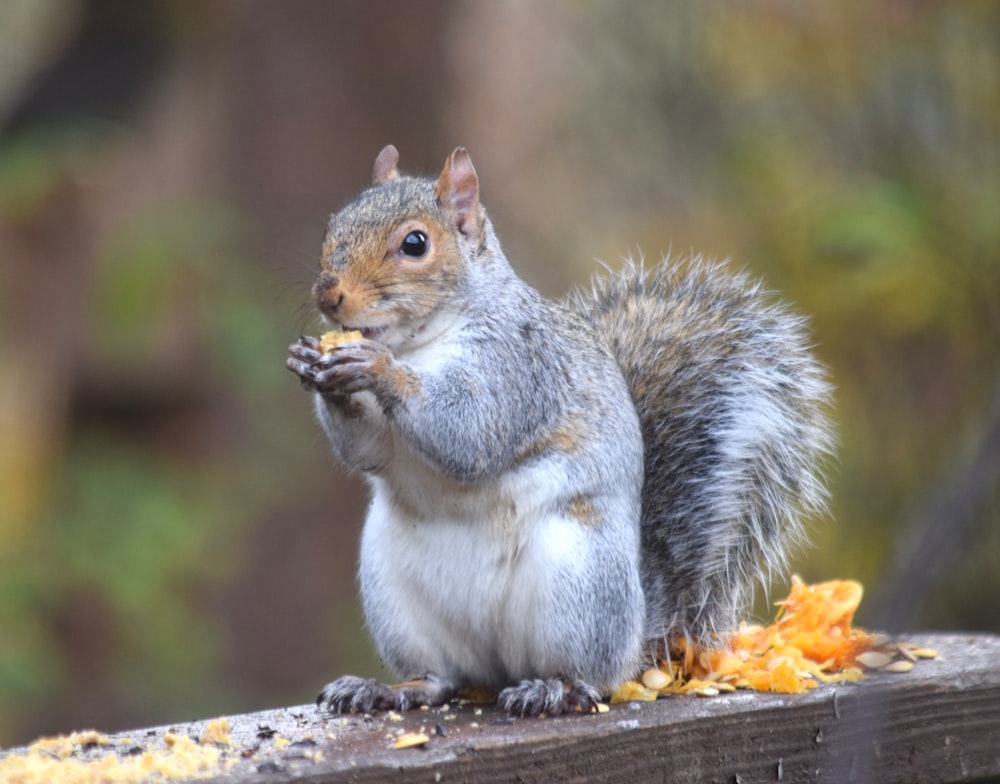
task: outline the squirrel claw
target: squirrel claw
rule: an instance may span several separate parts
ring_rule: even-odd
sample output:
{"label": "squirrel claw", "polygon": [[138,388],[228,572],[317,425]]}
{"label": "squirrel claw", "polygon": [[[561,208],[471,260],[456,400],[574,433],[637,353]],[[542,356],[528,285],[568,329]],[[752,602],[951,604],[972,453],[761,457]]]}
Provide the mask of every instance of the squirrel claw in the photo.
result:
{"label": "squirrel claw", "polygon": [[304,362],[311,363],[317,362],[322,356],[317,346],[307,343],[303,337],[300,341],[289,346],[289,355]]}
{"label": "squirrel claw", "polygon": [[454,684],[440,676],[429,674],[423,677],[392,686],[381,683],[374,679],[365,679],[354,676],[344,676],[323,687],[317,698],[317,706],[333,713],[371,713],[382,710],[404,711],[414,705],[439,705],[451,698],[455,692]]}
{"label": "squirrel claw", "polygon": [[310,364],[295,356],[291,356],[286,359],[286,367],[298,377],[303,388],[309,391],[316,391],[316,387],[315,373]]}
{"label": "squirrel claw", "polygon": [[497,700],[498,706],[509,713],[524,717],[544,715],[559,715],[573,712],[594,713],[602,696],[596,689],[582,681],[565,682],[559,678],[545,679],[525,680],[515,686],[508,687],[501,692]]}
{"label": "squirrel claw", "polygon": [[379,710],[406,710],[409,706],[409,698],[400,690],[394,689],[373,679],[364,679],[354,676],[344,676],[323,687],[317,698],[317,706],[328,710],[332,713],[372,713]]}

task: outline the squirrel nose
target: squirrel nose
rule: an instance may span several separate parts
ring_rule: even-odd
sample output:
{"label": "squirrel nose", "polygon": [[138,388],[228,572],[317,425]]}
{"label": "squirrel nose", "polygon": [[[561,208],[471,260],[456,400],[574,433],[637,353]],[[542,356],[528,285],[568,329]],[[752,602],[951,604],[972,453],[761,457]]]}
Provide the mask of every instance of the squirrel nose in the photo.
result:
{"label": "squirrel nose", "polygon": [[314,299],[319,310],[331,318],[336,318],[344,302],[344,294],[339,285],[339,278],[333,275],[323,274],[317,281],[313,288]]}
{"label": "squirrel nose", "polygon": [[325,315],[336,318],[339,312],[344,299],[344,294],[338,290],[327,296],[322,297],[319,302],[319,308]]}

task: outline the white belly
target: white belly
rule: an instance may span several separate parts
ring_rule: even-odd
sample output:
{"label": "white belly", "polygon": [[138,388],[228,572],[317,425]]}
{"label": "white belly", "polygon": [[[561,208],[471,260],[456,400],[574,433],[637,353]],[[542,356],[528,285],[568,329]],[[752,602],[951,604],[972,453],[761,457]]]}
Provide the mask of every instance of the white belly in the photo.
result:
{"label": "white belly", "polygon": [[374,495],[362,539],[361,580],[367,618],[382,657],[404,677],[436,672],[459,681],[495,686],[560,671],[564,651],[551,639],[549,617],[559,610],[554,573],[583,565],[588,531],[578,522],[560,517],[564,502],[549,489],[564,486],[557,462],[518,471],[488,486],[439,487],[440,478],[410,470],[407,487],[394,490],[387,480],[373,479]]}

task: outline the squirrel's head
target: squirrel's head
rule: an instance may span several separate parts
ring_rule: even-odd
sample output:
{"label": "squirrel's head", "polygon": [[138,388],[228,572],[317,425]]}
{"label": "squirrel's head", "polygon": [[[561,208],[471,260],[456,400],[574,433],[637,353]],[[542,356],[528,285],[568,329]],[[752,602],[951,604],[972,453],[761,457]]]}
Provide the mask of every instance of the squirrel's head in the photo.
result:
{"label": "squirrel's head", "polygon": [[487,220],[479,200],[478,178],[466,149],[458,148],[451,153],[436,181],[399,175],[397,149],[389,144],[377,155],[373,170],[373,185],[356,199],[331,217],[322,249],[321,272],[313,288],[314,302],[327,321],[347,329],[359,329],[366,337],[390,343],[415,337],[438,313],[446,312],[466,269],[484,245]]}

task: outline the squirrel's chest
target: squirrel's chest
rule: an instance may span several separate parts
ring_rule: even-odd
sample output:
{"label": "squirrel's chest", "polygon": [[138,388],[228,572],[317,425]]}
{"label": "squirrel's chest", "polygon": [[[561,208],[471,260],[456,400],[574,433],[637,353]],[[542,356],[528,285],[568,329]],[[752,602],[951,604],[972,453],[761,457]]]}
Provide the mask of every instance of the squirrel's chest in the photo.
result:
{"label": "squirrel's chest", "polygon": [[412,590],[424,585],[437,592],[444,581],[450,580],[474,593],[473,601],[499,601],[510,586],[505,585],[534,539],[538,521],[553,504],[541,476],[511,477],[489,483],[464,486],[450,481],[441,482],[412,471],[405,483],[380,481],[373,482],[373,497],[365,527],[363,547],[376,552],[379,558],[391,558],[398,573],[404,576]]}

